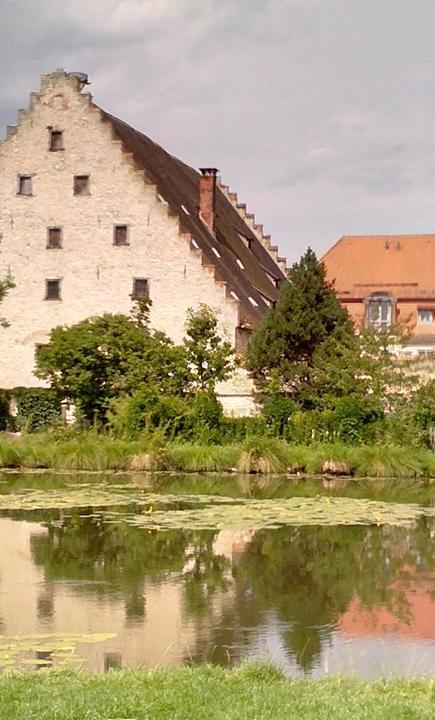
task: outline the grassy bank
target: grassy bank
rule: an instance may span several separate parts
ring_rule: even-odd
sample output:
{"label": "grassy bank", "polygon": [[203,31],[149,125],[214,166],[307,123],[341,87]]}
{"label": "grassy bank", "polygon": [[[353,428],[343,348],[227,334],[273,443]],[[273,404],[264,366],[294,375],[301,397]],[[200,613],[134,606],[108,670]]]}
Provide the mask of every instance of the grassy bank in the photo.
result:
{"label": "grassy bank", "polygon": [[88,675],[69,672],[44,672],[0,676],[1,718],[5,720],[98,720],[106,719],[167,720],[278,720],[292,718],[311,720],[347,720],[351,717],[357,720],[425,720],[433,717],[433,683],[429,681],[399,681],[368,683],[353,679],[333,678],[321,681],[292,681],[284,677],[281,672],[267,666],[247,665],[239,669],[229,671],[214,667],[114,671],[104,675]]}
{"label": "grassy bank", "polygon": [[338,443],[303,446],[293,445],[277,439],[252,437],[239,444],[219,445],[176,443],[165,444],[152,437],[145,436],[136,440],[125,440],[90,431],[80,433],[48,434],[36,434],[12,439],[6,435],[0,436],[0,468],[43,468],[64,471],[167,471],[190,472],[228,472],[274,474],[334,474],[361,477],[409,478],[413,477],[426,478],[435,477],[435,454],[428,450],[393,446],[358,446],[352,447]]}

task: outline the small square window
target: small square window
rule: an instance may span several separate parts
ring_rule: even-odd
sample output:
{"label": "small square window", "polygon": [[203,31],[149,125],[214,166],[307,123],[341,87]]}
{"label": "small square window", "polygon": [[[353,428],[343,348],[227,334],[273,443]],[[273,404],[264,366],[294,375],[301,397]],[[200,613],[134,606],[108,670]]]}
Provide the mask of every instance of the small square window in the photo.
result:
{"label": "small square window", "polygon": [[61,300],[60,291],[60,283],[61,283],[60,279],[46,279],[46,291],[45,300]]}
{"label": "small square window", "polygon": [[28,175],[19,175],[18,180],[18,189],[17,194],[21,195],[32,196],[32,176]]}
{"label": "small square window", "polygon": [[90,179],[89,175],[75,175],[74,178],[74,195],[90,195]]}
{"label": "small square window", "polygon": [[62,229],[59,227],[51,227],[47,229],[47,249],[54,249],[62,247]]}
{"label": "small square window", "polygon": [[435,311],[431,309],[419,309],[418,312],[418,322],[422,324],[431,324],[434,320],[435,315]]}
{"label": "small square window", "polygon": [[49,148],[52,152],[59,151],[64,149],[63,140],[63,132],[59,130],[50,130],[49,141]]}
{"label": "small square window", "polygon": [[148,279],[144,278],[133,278],[133,290],[132,295],[133,299],[149,299],[149,284]]}
{"label": "small square window", "polygon": [[128,225],[115,225],[114,228],[113,243],[117,246],[124,246],[129,244],[128,231]]}

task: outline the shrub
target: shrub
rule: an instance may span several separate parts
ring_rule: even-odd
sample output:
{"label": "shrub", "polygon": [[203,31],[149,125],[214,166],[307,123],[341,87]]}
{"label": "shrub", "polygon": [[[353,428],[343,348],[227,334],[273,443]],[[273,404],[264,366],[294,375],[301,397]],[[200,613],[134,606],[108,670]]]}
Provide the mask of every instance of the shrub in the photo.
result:
{"label": "shrub", "polygon": [[274,435],[286,436],[288,432],[288,426],[290,418],[297,409],[296,403],[291,399],[283,395],[275,395],[267,398],[263,406],[262,415],[267,426]]}
{"label": "shrub", "polygon": [[7,428],[9,419],[9,403],[7,395],[4,392],[0,391],[0,431],[4,431]]}
{"label": "shrub", "polygon": [[311,411],[297,411],[291,416],[288,429],[291,442],[298,444],[303,444],[307,445],[316,442],[320,442],[328,437],[329,432],[326,424],[329,411],[309,410]]}
{"label": "shrub", "polygon": [[431,448],[435,451],[435,380],[430,380],[415,393],[411,401],[410,412],[417,436],[421,444]]}
{"label": "shrub", "polygon": [[257,437],[262,437],[268,433],[268,429],[263,416],[255,416],[251,417],[248,416],[244,417],[223,417],[221,425],[221,442],[243,442],[246,438]]}
{"label": "shrub", "polygon": [[382,415],[381,411],[365,400],[354,396],[345,396],[336,400],[334,408],[328,418],[328,422],[329,428],[336,438],[345,443],[360,443],[373,439],[374,431],[377,421],[381,419]]}
{"label": "shrub", "polygon": [[160,397],[148,392],[145,388],[141,388],[130,396],[125,396],[113,401],[108,415],[109,425],[117,435],[128,438],[134,437],[139,433],[144,431],[151,432],[157,428],[161,428],[166,437],[173,438],[182,432],[190,431],[193,423],[192,403],[185,398],[169,395]]}
{"label": "shrub", "polygon": [[17,405],[17,414],[15,418],[15,425],[18,430],[29,433],[43,430],[60,422],[60,403],[57,395],[53,390],[46,388],[33,388],[19,387],[10,391],[10,395],[15,397]]}

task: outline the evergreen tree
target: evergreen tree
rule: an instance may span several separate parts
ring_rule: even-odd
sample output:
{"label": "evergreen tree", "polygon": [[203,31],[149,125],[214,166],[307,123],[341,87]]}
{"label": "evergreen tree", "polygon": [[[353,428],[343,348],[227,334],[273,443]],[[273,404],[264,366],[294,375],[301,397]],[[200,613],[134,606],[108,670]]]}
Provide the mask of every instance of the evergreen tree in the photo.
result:
{"label": "evergreen tree", "polygon": [[288,282],[282,284],[276,306],[269,310],[253,335],[247,353],[247,366],[260,388],[288,394],[296,394],[299,387],[309,381],[310,371],[316,351],[328,340],[333,337],[347,342],[353,338],[353,327],[347,311],[341,306],[332,285],[326,278],[326,271],[323,263],[319,263],[314,252],[309,248],[300,261],[294,264],[289,272]]}

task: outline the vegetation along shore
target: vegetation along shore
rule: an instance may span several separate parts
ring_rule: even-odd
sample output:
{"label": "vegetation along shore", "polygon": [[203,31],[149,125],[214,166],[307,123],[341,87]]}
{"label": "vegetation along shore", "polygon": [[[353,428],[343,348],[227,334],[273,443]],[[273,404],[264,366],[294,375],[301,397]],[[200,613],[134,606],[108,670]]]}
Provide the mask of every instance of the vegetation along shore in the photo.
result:
{"label": "vegetation along shore", "polygon": [[348,446],[342,443],[322,443],[305,446],[290,443],[278,438],[261,438],[253,436],[232,444],[218,445],[172,441],[163,444],[159,435],[145,436],[135,439],[123,439],[91,430],[30,434],[16,439],[4,434],[0,438],[0,468],[47,469],[61,471],[119,471],[148,472],[169,471],[189,473],[206,472],[217,472],[302,475],[335,475],[359,477],[392,478],[435,478],[435,454],[428,449],[381,445]]}

